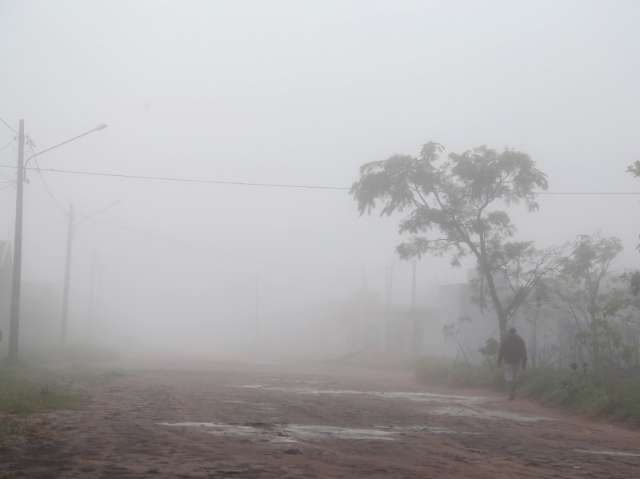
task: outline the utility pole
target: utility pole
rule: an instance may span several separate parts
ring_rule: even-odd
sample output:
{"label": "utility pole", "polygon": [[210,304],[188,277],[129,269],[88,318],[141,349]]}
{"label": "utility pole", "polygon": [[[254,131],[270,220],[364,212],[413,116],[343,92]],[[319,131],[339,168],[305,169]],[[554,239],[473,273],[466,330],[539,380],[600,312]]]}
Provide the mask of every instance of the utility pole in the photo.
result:
{"label": "utility pole", "polygon": [[21,269],[22,257],[23,213],[23,197],[24,191],[25,169],[29,161],[36,157],[72,142],[90,134],[105,129],[108,125],[102,124],[81,134],[34,153],[25,160],[24,156],[25,136],[23,119],[19,121],[18,142],[17,183],[13,252],[14,250],[12,283],[8,363],[14,363],[18,360],[19,340],[21,285],[22,267]]}
{"label": "utility pole", "polygon": [[416,269],[417,261],[413,259],[412,264],[412,279],[411,300],[411,308],[412,312],[414,312],[416,308]]}
{"label": "utility pole", "polygon": [[392,301],[393,285],[393,265],[388,265],[385,270],[386,288],[385,297],[386,309],[390,311],[392,308],[393,299]]}
{"label": "utility pole", "polygon": [[16,362],[18,358],[19,340],[21,284],[22,237],[23,223],[23,198],[24,176],[24,146],[25,142],[24,125],[24,121],[22,118],[19,123],[18,140],[17,188],[15,220],[14,234],[13,255],[12,289],[11,298],[10,321],[9,348],[8,361],[12,363]]}
{"label": "utility pole", "polygon": [[91,324],[93,321],[94,310],[95,296],[96,283],[97,271],[97,254],[95,251],[92,256],[92,260],[90,278],[89,303],[87,318]]}
{"label": "utility pole", "polygon": [[68,319],[68,306],[69,300],[70,278],[72,250],[73,237],[74,215],[73,205],[70,205],[68,217],[67,245],[66,252],[65,272],[64,283],[62,308],[61,335],[61,341],[62,345],[65,345],[67,339]]}
{"label": "utility pole", "polygon": [[418,314],[416,310],[416,278],[417,260],[414,259],[412,262],[412,275],[411,298],[411,306],[412,336],[412,353],[415,355],[419,354],[421,341]]}
{"label": "utility pole", "polygon": [[386,274],[386,289],[385,308],[386,312],[385,325],[385,347],[387,351],[391,351],[392,347],[392,333],[393,311],[393,300],[392,296],[393,290],[393,265],[389,265],[385,270]]}

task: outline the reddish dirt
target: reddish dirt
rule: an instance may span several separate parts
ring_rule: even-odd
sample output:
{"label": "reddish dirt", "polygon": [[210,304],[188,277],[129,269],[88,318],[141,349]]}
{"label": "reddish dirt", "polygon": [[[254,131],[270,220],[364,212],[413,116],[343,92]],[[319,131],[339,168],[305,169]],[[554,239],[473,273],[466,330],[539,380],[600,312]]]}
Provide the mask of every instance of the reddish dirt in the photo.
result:
{"label": "reddish dirt", "polygon": [[[463,404],[463,410],[477,413],[476,417],[437,414],[451,402],[445,397],[434,401],[419,401],[368,394],[311,393],[310,389],[365,391],[435,391],[415,383],[410,374],[338,368],[221,365],[189,370],[133,370],[120,374],[96,373],[76,380],[90,398],[87,407],[80,410],[42,414],[26,420],[38,431],[24,444],[0,447],[0,477],[40,478],[350,478],[629,478],[640,477],[640,456],[620,456],[588,454],[579,450],[604,450],[640,454],[640,432],[566,416],[523,400],[511,402],[484,392],[487,402]],[[334,426],[395,431],[391,440],[296,437],[280,432],[289,424]],[[251,426],[259,434],[215,435],[203,428],[166,426],[159,424],[189,421]],[[530,416],[544,416],[550,419],[536,422],[484,417],[485,412],[508,412]],[[422,431],[417,425],[435,429]]]}

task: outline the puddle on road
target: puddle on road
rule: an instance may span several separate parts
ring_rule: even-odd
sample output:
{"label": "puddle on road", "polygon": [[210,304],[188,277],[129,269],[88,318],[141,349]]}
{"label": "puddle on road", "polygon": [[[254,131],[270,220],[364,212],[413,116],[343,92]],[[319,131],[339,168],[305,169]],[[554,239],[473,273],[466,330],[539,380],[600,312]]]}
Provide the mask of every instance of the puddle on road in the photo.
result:
{"label": "puddle on road", "polygon": [[493,420],[498,419],[504,419],[517,422],[538,422],[552,419],[540,416],[531,416],[505,411],[490,410],[465,407],[447,406],[445,407],[439,407],[429,411],[430,414],[446,416],[464,417]]}
{"label": "puddle on road", "polygon": [[330,389],[301,388],[291,387],[277,387],[257,385],[246,385],[242,388],[251,389],[258,389],[268,391],[286,392],[299,394],[316,395],[365,395],[388,399],[400,399],[416,401],[435,402],[443,402],[459,404],[475,404],[483,402],[488,399],[480,396],[470,396],[452,395],[422,392],[391,392]]}
{"label": "puddle on road", "polygon": [[574,449],[574,452],[583,453],[583,454],[602,455],[622,457],[640,457],[640,453],[634,452],[629,452],[610,450],[598,450],[578,449]]}
{"label": "puddle on road", "polygon": [[206,433],[215,435],[248,436],[254,436],[265,432],[257,428],[252,426],[224,424],[220,423],[204,422],[183,422],[169,423],[163,422],[158,425],[169,427],[178,427],[199,429]]}
{"label": "puddle on road", "polygon": [[208,422],[181,422],[171,423],[163,422],[158,425],[169,427],[193,428],[209,434],[224,436],[235,436],[244,437],[251,436],[258,437],[262,436],[271,442],[280,443],[289,443],[294,442],[298,439],[304,440],[313,439],[329,439],[327,438],[358,440],[394,440],[395,432],[373,429],[350,428],[318,425],[298,425],[294,424],[279,426],[266,424],[257,426],[249,425],[237,425]]}
{"label": "puddle on road", "polygon": [[456,431],[446,427],[432,426],[408,426],[410,427],[394,428],[403,432],[417,433],[424,432],[432,434],[460,435],[482,435],[482,433],[475,432],[461,431]]}
{"label": "puddle on road", "polygon": [[243,388],[311,395],[366,395],[386,399],[399,399],[446,404],[450,405],[435,408],[427,413],[445,416],[466,417],[492,420],[501,419],[528,423],[552,419],[540,416],[532,416],[506,411],[490,410],[477,407],[489,399],[481,396],[468,396],[443,394],[423,392],[392,392],[322,389],[287,387],[276,387],[256,385],[247,385]]}
{"label": "puddle on road", "polygon": [[366,440],[383,440],[390,441],[394,440],[395,432],[373,429],[348,428],[332,426],[310,425],[288,425],[283,430],[300,439],[335,439]]}
{"label": "puddle on road", "polygon": [[173,423],[163,422],[157,424],[167,427],[192,428],[210,434],[220,436],[247,437],[261,438],[267,441],[275,443],[293,443],[299,440],[328,439],[361,440],[373,440],[392,441],[404,433],[455,434],[467,435],[480,433],[460,432],[444,427],[419,425],[415,426],[384,426],[372,428],[353,428],[323,425],[301,425],[297,424],[279,425],[264,424],[250,425],[238,425],[209,422],[177,422]]}

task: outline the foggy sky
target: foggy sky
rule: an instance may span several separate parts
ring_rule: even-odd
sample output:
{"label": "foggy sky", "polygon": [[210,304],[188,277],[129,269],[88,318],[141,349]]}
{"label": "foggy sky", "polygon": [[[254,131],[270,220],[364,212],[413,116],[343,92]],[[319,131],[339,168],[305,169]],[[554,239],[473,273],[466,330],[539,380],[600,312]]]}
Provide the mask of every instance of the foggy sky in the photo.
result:
{"label": "foggy sky", "polygon": [[[624,171],[640,154],[638,146],[640,6],[636,1],[322,1],[172,1],[0,0],[0,116],[14,125],[24,117],[27,132],[41,149],[104,122],[110,127],[40,158],[40,166],[131,174],[299,184],[351,186],[361,164],[397,153],[415,154],[427,140],[436,140],[455,152],[483,144],[496,148],[513,147],[529,153],[549,176],[552,191],[638,191],[638,183]],[[385,267],[395,261],[394,302],[407,305],[410,267],[394,258],[398,218],[358,217],[354,201],[344,192],[197,185],[43,174],[61,207],[73,203],[80,215],[88,215],[117,200],[121,203],[77,227],[72,293],[72,320],[77,330],[86,313],[91,259],[95,251],[100,265],[98,303],[123,336],[168,338],[183,326],[202,341],[223,342],[250,332],[255,308],[255,278],[259,280],[261,317],[269,330],[294,331],[310,319],[301,312],[345,299],[365,282],[382,295]],[[549,245],[598,231],[623,238],[626,249],[617,267],[638,267],[636,197],[542,197],[540,213],[513,212],[521,237]],[[43,280],[61,288],[66,227],[64,215],[45,189],[39,176],[32,172],[25,193],[25,280]],[[465,280],[466,270],[450,268],[446,259],[424,258],[419,267],[421,302],[427,306],[429,291],[437,284]],[[0,239],[11,238],[15,189],[1,182]],[[15,164],[16,149],[0,151],[0,164]],[[0,125],[0,147],[13,135]],[[2,179],[12,178],[12,170],[2,170]]]}

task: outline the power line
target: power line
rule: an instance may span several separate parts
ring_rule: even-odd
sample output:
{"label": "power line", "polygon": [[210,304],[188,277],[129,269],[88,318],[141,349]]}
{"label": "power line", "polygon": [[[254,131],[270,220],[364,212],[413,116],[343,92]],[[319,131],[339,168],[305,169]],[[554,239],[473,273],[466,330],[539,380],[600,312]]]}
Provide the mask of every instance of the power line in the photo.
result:
{"label": "power line", "polygon": [[[38,162],[38,158],[33,158],[36,166],[35,170],[37,171],[46,192],[52,201],[54,205],[63,215],[67,216],[67,211],[66,209],[53,193],[46,180],[44,175],[42,173],[40,166]],[[37,152],[35,144],[31,138],[27,138],[27,144],[31,150],[33,155],[35,156]]]}
{"label": "power line", "polygon": [[[239,181],[206,179],[181,177],[138,175],[110,172],[102,172],[83,170],[76,170],[53,168],[25,168],[25,170],[36,170],[42,172],[87,176],[117,178],[137,180],[206,184],[238,186],[279,188],[319,190],[347,191],[351,188],[345,186],[275,183]],[[640,191],[539,191],[535,193],[542,196],[640,196]],[[0,165],[0,168],[16,169],[14,165]]]}
{"label": "power line", "polygon": [[626,191],[541,191],[536,193],[537,195],[546,196],[583,196],[587,195],[598,196],[640,196],[640,192]]}
{"label": "power line", "polygon": [[[206,179],[180,177],[158,176],[136,175],[117,173],[80,170],[59,169],[55,168],[41,168],[40,171],[55,173],[76,175],[118,178],[142,180],[175,182],[240,186],[268,187],[277,188],[311,189],[324,190],[348,190],[351,188],[347,187],[321,185],[289,184],[277,183],[262,183],[256,182],[234,181]],[[16,168],[11,165],[0,165],[0,168]],[[24,168],[27,170],[32,170],[35,168]]]}
{"label": "power line", "polygon": [[12,140],[11,140],[7,143],[1,147],[0,148],[0,152],[4,151],[6,149],[14,143],[15,139],[14,137]]}
{"label": "power line", "polygon": [[0,122],[1,122],[9,129],[14,133],[16,134],[19,132],[1,117],[0,118]]}

